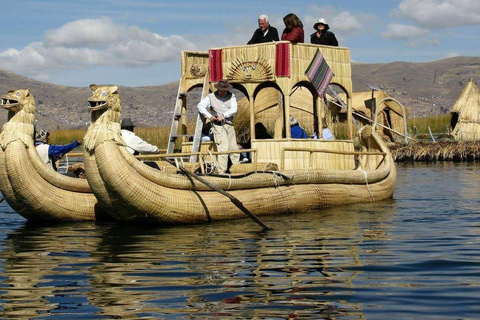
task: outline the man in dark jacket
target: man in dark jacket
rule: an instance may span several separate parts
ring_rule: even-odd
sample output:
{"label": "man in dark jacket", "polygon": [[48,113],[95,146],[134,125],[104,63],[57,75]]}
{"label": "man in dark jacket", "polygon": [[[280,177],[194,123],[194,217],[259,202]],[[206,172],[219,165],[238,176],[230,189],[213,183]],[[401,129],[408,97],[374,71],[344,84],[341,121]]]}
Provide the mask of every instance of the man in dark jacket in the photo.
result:
{"label": "man in dark jacket", "polygon": [[328,31],[330,26],[326,23],[325,19],[322,18],[317,20],[313,27],[316,31],[316,32],[311,35],[310,38],[312,44],[326,45],[333,46],[338,46],[338,42],[334,34],[330,31]]}
{"label": "man in dark jacket", "polygon": [[275,41],[279,41],[279,38],[277,29],[269,25],[268,19],[268,15],[263,14],[259,16],[258,21],[259,28],[255,31],[251,39],[247,44],[253,44],[270,42]]}

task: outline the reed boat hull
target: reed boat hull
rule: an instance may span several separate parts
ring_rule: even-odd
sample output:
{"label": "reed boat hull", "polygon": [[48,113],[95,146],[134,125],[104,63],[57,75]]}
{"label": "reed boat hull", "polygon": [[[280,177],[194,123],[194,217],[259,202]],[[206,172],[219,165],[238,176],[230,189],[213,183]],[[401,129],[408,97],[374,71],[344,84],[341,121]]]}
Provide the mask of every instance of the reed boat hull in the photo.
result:
{"label": "reed boat hull", "polygon": [[[112,218],[124,221],[138,220],[169,224],[190,224],[241,218],[247,217],[230,199],[181,174],[173,174],[169,172],[148,168],[138,160],[130,158],[126,149],[111,140],[96,146],[94,153],[88,161],[95,161],[101,181],[89,184],[101,203],[112,205],[115,209]],[[396,181],[396,170],[388,149],[378,136],[371,130],[364,137],[364,150],[386,152],[386,157],[373,156],[369,159],[359,159],[364,169],[348,170],[327,170],[313,169],[296,171],[292,177],[293,171],[279,172],[276,176],[271,173],[255,173],[239,177],[202,177],[211,183],[220,186],[240,201],[252,213],[259,216],[308,211],[330,206],[364,202],[372,202],[390,198],[394,192]]]}
{"label": "reed boat hull", "polygon": [[18,214],[31,221],[94,221],[99,212],[105,210],[99,205],[86,180],[69,177],[60,174],[47,167],[41,160],[33,145],[26,146],[18,140],[8,144],[5,149],[0,148],[0,189],[7,202]]}

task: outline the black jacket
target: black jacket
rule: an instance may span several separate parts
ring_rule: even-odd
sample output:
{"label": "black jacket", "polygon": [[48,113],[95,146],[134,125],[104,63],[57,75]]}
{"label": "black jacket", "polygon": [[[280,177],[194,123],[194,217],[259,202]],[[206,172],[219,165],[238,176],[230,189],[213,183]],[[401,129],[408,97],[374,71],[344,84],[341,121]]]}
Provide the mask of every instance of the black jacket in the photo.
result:
{"label": "black jacket", "polygon": [[255,31],[251,39],[247,44],[253,44],[270,42],[275,41],[279,41],[279,38],[277,29],[271,26],[269,26],[269,28],[268,32],[264,38],[263,33],[263,31],[259,28]]}
{"label": "black jacket", "polygon": [[333,32],[327,31],[323,31],[320,38],[317,37],[316,32],[314,33],[310,36],[310,40],[312,44],[326,45],[333,46],[338,46],[338,42]]}

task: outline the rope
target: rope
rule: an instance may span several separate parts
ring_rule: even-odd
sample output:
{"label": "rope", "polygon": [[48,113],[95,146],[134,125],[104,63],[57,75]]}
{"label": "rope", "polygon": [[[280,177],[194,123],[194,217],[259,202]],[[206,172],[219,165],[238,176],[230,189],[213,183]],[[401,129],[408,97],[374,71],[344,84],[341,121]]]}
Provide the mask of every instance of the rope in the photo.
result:
{"label": "rope", "polygon": [[[278,182],[278,176],[282,177],[283,178],[284,176],[280,174],[279,176],[278,174],[279,172],[274,171],[272,172],[274,179],[274,183],[276,188],[279,192],[280,193],[282,198],[286,198],[285,197],[281,189],[281,187]],[[290,202],[286,201],[287,209],[288,207],[289,212],[293,213],[293,210],[290,208],[289,203]]]}
{"label": "rope", "polygon": [[229,178],[229,184],[227,190],[229,190],[232,184],[231,174],[227,174]]}
{"label": "rope", "polygon": [[276,172],[274,170],[272,177],[273,175],[274,185],[275,187],[279,187],[278,176]]}
{"label": "rope", "polygon": [[371,197],[374,204],[375,204],[375,200],[373,195],[370,189],[369,189],[367,173],[360,165],[360,170],[364,173],[365,177],[366,187]]}
{"label": "rope", "polygon": [[[205,166],[205,175],[209,175],[213,173],[214,171],[214,164],[210,162],[206,161],[206,155],[204,155],[203,158],[203,162]],[[212,155],[210,151],[209,152],[212,159]]]}

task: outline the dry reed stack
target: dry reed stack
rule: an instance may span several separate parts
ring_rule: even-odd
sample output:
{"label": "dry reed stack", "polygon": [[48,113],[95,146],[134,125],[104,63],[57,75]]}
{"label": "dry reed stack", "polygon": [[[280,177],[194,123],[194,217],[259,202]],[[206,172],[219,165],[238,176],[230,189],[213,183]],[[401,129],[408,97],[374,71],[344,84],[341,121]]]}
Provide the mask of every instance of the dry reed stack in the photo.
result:
{"label": "dry reed stack", "polygon": [[442,161],[471,161],[480,160],[480,141],[439,141],[435,142],[420,142],[412,143],[407,145],[403,144],[395,144],[389,147],[396,162],[400,162],[421,161],[425,162]]}
{"label": "dry reed stack", "polygon": [[472,78],[471,78],[463,90],[460,96],[453,106],[451,113],[451,122],[452,134],[456,140],[480,140],[480,93],[479,89]]}

